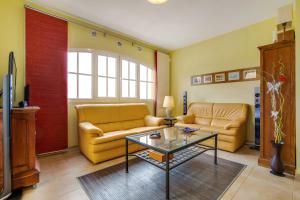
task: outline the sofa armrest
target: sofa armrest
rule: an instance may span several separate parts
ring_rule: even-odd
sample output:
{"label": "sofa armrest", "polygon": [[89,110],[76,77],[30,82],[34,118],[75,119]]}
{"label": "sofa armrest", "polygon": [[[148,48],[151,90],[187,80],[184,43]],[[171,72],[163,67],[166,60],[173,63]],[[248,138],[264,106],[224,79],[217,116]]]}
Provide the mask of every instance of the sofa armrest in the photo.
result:
{"label": "sofa armrest", "polygon": [[246,121],[242,120],[238,120],[230,122],[224,126],[224,129],[227,130],[231,128],[238,128],[242,126],[242,124]]}
{"label": "sofa armrest", "polygon": [[194,124],[195,122],[195,116],[193,115],[183,115],[181,116],[177,116],[176,118],[179,123],[188,124]]}
{"label": "sofa armrest", "polygon": [[149,115],[145,116],[145,122],[146,126],[160,126],[165,124],[164,119],[160,117],[150,116],[152,115]]}
{"label": "sofa armrest", "polygon": [[80,124],[79,122],[79,127],[84,133],[91,134],[99,136],[102,136],[103,135],[103,131],[99,128],[93,125],[92,123],[88,122],[81,122]]}

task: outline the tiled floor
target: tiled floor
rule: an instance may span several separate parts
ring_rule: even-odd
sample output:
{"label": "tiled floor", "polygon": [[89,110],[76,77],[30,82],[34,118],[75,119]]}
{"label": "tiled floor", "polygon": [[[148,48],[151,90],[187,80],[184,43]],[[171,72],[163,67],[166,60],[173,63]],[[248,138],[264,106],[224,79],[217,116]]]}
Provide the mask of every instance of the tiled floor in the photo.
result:
{"label": "tiled floor", "polygon": [[[79,153],[77,149],[72,149],[67,153],[39,158],[41,168],[40,183],[38,184],[36,189],[28,188],[23,191],[22,199],[27,200],[56,200],[60,199],[67,200],[86,200],[88,199],[76,178],[76,177],[99,170],[112,165],[123,162],[124,158],[120,158],[96,165],[91,164],[88,160]],[[219,151],[219,157],[246,164],[247,168],[243,172],[231,186],[222,199],[225,200],[294,200],[300,200],[300,178],[296,178],[289,176],[283,178],[274,176],[270,174],[268,169],[257,166],[258,151],[251,150],[247,147],[244,147],[236,153],[231,153]]]}

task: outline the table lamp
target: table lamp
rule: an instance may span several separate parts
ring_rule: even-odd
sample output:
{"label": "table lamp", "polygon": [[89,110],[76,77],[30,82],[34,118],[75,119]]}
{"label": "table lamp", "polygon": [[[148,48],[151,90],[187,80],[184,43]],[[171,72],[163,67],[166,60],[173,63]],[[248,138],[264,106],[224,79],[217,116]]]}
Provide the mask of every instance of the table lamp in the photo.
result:
{"label": "table lamp", "polygon": [[173,109],[175,105],[173,96],[165,96],[163,104],[163,106],[166,110],[166,114],[167,118],[171,118],[172,116],[172,109]]}

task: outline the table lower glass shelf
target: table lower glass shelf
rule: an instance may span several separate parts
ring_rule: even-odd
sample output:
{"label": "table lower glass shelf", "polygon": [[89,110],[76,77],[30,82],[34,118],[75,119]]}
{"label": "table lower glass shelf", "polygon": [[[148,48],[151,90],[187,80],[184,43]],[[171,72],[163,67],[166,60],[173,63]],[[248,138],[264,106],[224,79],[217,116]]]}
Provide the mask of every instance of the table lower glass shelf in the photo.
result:
{"label": "table lower glass shelf", "polygon": [[[174,157],[173,158],[169,160],[169,168],[170,170],[199,155],[209,150],[214,150],[214,148],[211,148],[196,144],[192,146],[174,153]],[[139,152],[135,154],[132,154],[164,170],[166,170],[166,162],[160,162],[156,160],[149,157],[149,151],[151,150],[144,150],[146,151]]]}

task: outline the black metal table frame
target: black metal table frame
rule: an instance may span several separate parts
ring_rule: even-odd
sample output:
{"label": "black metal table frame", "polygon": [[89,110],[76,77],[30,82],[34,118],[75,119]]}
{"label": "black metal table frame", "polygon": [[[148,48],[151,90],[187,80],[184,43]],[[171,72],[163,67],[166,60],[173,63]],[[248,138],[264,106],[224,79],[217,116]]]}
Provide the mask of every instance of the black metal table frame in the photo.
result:
{"label": "black metal table frame", "polygon": [[[169,178],[169,174],[170,170],[180,165],[205,152],[209,150],[214,150],[214,162],[216,166],[217,164],[217,150],[218,142],[217,137],[218,139],[218,134],[216,133],[213,135],[205,138],[191,143],[174,150],[170,151],[167,151],[153,146],[138,142],[130,138],[125,137],[126,144],[125,145],[125,149],[126,153],[125,155],[126,159],[125,166],[126,173],[129,173],[128,168],[128,157],[131,156],[136,156],[159,168],[165,170],[166,174],[166,199],[168,200],[170,199],[169,190],[170,192]],[[128,143],[129,141],[146,147],[150,149],[161,153],[166,155],[166,167],[164,168],[154,164],[145,159],[144,159],[136,154],[129,154],[128,151]],[[182,162],[170,168],[170,162],[169,155],[178,152],[194,145],[199,145],[197,144],[206,140],[211,139],[209,138],[214,138],[214,148],[206,148],[201,152],[194,155],[188,158]]]}

